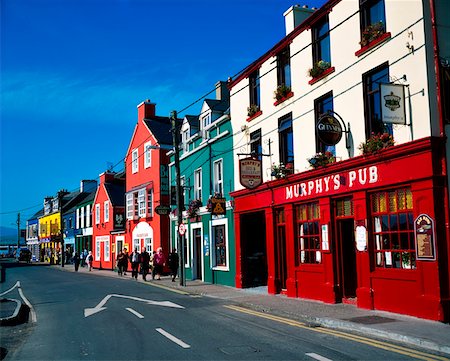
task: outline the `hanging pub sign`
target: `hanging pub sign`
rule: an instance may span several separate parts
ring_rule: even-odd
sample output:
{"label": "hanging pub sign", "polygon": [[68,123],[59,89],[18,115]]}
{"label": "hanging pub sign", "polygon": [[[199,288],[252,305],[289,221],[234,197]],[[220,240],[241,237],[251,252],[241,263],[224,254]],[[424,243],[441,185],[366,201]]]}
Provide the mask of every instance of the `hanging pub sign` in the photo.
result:
{"label": "hanging pub sign", "polygon": [[241,185],[249,189],[253,189],[261,185],[262,181],[262,164],[261,160],[255,158],[249,157],[251,158],[239,159],[239,177]]}
{"label": "hanging pub sign", "polygon": [[337,144],[341,140],[342,136],[342,127],[338,119],[330,113],[327,113],[320,116],[316,125],[317,136],[318,136],[322,143],[329,146]]}
{"label": "hanging pub sign", "polygon": [[416,253],[416,258],[419,260],[435,260],[435,244],[434,223],[433,219],[429,215],[425,214],[420,214],[416,219],[414,224]]}
{"label": "hanging pub sign", "polygon": [[380,90],[382,106],[382,122],[385,123],[395,124],[399,124],[406,125],[405,99],[404,85],[398,84],[380,84]]}
{"label": "hanging pub sign", "polygon": [[212,215],[225,215],[226,213],[226,199],[222,197],[218,197],[214,196],[215,197],[211,197],[208,201],[207,209],[209,209]]}

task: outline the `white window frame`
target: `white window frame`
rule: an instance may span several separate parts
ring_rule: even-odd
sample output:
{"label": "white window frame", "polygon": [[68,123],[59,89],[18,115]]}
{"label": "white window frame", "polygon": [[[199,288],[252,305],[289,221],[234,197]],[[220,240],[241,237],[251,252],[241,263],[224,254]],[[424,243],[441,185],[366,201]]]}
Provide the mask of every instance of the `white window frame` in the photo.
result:
{"label": "white window frame", "polygon": [[137,148],[132,151],[132,174],[134,174],[138,172],[139,170],[139,162],[138,164],[139,154],[138,150]]}
{"label": "white window frame", "polygon": [[[116,236],[115,241],[116,241],[115,243],[116,257],[120,252],[125,246],[125,237],[123,236]],[[122,247],[118,247],[119,245],[120,242],[122,245]]]}
{"label": "white window frame", "polygon": [[144,168],[148,168],[151,167],[152,160],[152,156],[151,152],[152,148],[152,143],[150,142],[148,142],[144,144]]}
{"label": "white window frame", "polygon": [[153,249],[153,245],[152,238],[148,237],[149,238],[144,238],[144,247],[145,247],[147,252],[151,255],[152,255]]}
{"label": "white window frame", "polygon": [[[229,242],[228,221],[225,217],[224,219],[219,219],[210,221],[209,233],[210,235],[210,248],[211,252],[210,265],[213,270],[224,271],[230,271],[229,254]],[[226,266],[215,266],[215,260],[216,256],[215,253],[214,240],[213,227],[221,225],[225,225],[225,236],[226,258]]]}
{"label": "white window frame", "polygon": [[95,223],[96,225],[100,224],[100,204],[98,203],[96,203],[95,208]]}
{"label": "white window frame", "polygon": [[147,212],[146,205],[147,207],[146,193],[146,189],[144,188],[145,189],[141,189],[137,192],[138,212],[138,216],[141,217],[146,217]]}
{"label": "white window frame", "polygon": [[104,223],[109,222],[109,207],[110,203],[109,201],[105,201],[104,204]]}
{"label": "white window frame", "polygon": [[76,211],[76,229],[80,229],[81,220],[80,219],[80,213],[81,209],[79,208],[77,208]]}
{"label": "white window frame", "polygon": [[126,196],[126,218],[129,219],[133,219],[134,213],[134,204],[133,197],[134,197],[133,193],[127,193]]}
{"label": "white window frame", "polygon": [[95,261],[100,261],[101,242],[100,240],[96,240],[96,248],[95,257]]}
{"label": "white window frame", "polygon": [[[85,215],[86,219],[85,226],[87,228],[91,227],[91,206],[89,203],[86,207],[86,211]],[[82,222],[84,222],[83,220]],[[84,228],[83,226],[82,228]]]}
{"label": "white window frame", "polygon": [[223,160],[221,159],[216,161],[215,160],[213,167],[214,190],[214,192],[218,193],[222,196],[224,196],[223,189]]}
{"label": "white window frame", "polygon": [[140,243],[140,238],[134,238],[133,241],[133,248],[132,253],[137,248],[139,253],[141,251],[140,246],[141,248]]}
{"label": "white window frame", "polygon": [[104,260],[105,262],[109,262],[110,260],[110,240],[105,240],[104,243]]}
{"label": "white window frame", "polygon": [[194,199],[202,200],[202,170],[203,169],[199,168],[194,171]]}
{"label": "white window frame", "polygon": [[206,130],[212,123],[212,117],[211,113],[209,113],[202,117],[201,122],[202,126],[202,130]]}
{"label": "white window frame", "polygon": [[151,188],[147,190],[147,212],[149,217],[153,217],[154,214],[153,213],[154,209],[153,204],[153,189]]}

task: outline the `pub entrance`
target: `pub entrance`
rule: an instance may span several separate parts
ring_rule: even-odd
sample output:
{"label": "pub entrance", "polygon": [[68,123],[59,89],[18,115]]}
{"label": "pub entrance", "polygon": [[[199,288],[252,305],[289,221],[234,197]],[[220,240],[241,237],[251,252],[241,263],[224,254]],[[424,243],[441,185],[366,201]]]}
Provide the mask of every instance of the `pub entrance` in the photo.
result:
{"label": "pub entrance", "polygon": [[336,246],[335,262],[336,268],[336,281],[338,294],[337,296],[342,302],[356,304],[357,275],[356,258],[355,233],[355,226],[353,214],[353,201],[351,197],[340,199],[334,201],[335,232]]}
{"label": "pub entrance", "polygon": [[266,286],[267,284],[268,273],[266,251],[266,230],[265,215],[264,211],[245,214],[241,214],[240,219],[241,259],[242,281],[242,287],[246,288],[262,286]]}
{"label": "pub entrance", "polygon": [[192,279],[194,279],[203,280],[202,273],[202,245],[201,228],[193,228],[192,232],[193,236],[193,251],[194,255],[193,260],[193,270]]}

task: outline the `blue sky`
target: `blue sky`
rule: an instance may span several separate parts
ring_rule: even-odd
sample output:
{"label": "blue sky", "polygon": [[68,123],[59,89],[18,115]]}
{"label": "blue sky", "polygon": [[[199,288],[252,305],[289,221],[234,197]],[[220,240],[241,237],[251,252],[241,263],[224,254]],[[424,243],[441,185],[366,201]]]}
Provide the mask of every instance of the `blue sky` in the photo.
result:
{"label": "blue sky", "polygon": [[[41,208],[45,195],[54,196],[59,189],[77,190],[81,179],[96,179],[112,162],[118,172],[123,168],[123,160],[137,119],[137,105],[146,98],[156,103],[157,115],[168,116],[171,110],[181,110],[214,88],[215,83],[234,75],[268,50],[285,35],[283,12],[296,3],[288,0],[178,0],[1,0],[1,101],[0,156],[1,164],[0,193],[0,226],[15,228],[17,213],[21,213],[23,228],[27,219]],[[324,0],[304,0],[301,5],[320,7]],[[181,115],[199,113],[199,108],[194,106]]]}

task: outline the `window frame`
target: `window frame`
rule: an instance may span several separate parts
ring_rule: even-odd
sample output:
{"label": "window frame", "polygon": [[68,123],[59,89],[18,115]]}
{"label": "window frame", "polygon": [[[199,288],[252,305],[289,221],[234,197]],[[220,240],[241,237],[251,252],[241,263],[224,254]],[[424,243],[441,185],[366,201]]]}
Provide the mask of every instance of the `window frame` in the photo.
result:
{"label": "window frame", "polygon": [[108,201],[104,201],[104,223],[109,222],[109,212],[110,214],[109,210],[110,202]]}
{"label": "window frame", "polygon": [[285,85],[287,87],[291,88],[291,75],[290,52],[290,48],[291,47],[287,46],[276,55],[277,70],[277,86]]}
{"label": "window frame", "polygon": [[98,203],[96,203],[95,208],[95,224],[98,225],[100,224],[100,204]]}
{"label": "window frame", "polygon": [[259,73],[259,69],[256,70],[250,74],[249,79],[249,101],[250,105],[256,105],[260,110],[261,101],[260,80]]}
{"label": "window frame", "polygon": [[217,193],[224,197],[223,176],[223,159],[220,159],[213,162],[213,181],[214,193]]}
{"label": "window frame", "polygon": [[[229,245],[228,228],[228,224],[227,219],[219,219],[210,221],[210,226],[211,244],[210,249],[212,250],[211,261],[211,268],[214,270],[229,271]],[[216,251],[215,228],[217,227],[223,227],[224,237],[224,247],[223,245],[225,255],[224,256],[225,264],[217,265],[217,255]]]}
{"label": "window frame", "polygon": [[[294,209],[295,235],[295,262],[296,266],[309,265],[317,265],[322,264],[324,250],[322,249],[320,219],[320,205],[318,201],[311,202],[295,204]],[[299,218],[299,211],[298,209],[303,207],[306,208],[306,219]],[[307,224],[307,229],[312,228],[313,232],[304,234],[305,227],[301,227]],[[315,247],[311,247],[312,242],[314,242]],[[317,233],[313,233],[316,229]],[[308,245],[305,244],[307,240]]]}
{"label": "window frame", "polygon": [[[384,27],[384,31],[386,31],[386,17],[385,4],[385,0],[360,0],[360,17],[361,33],[369,26],[382,21]],[[380,10],[383,13],[377,14],[383,16],[377,16],[374,20],[374,14],[370,12],[380,5]]]}
{"label": "window frame", "polygon": [[[328,13],[322,19],[313,25],[311,30],[312,36],[312,43],[313,65],[322,60],[331,63],[331,54],[330,33]],[[327,53],[325,57],[323,53],[326,47]],[[324,32],[322,28],[324,26],[326,26],[326,30]]]}
{"label": "window frame", "polygon": [[[280,163],[286,165],[290,163],[294,164],[294,159],[295,155],[294,151],[293,124],[292,113],[288,113],[288,114],[278,119],[279,146],[279,157]],[[292,147],[291,151],[290,151],[289,147]],[[282,123],[288,123],[287,125]]]}
{"label": "window frame", "polygon": [[144,145],[144,168],[146,169],[151,167],[152,163],[152,143],[150,142],[146,142]]}
{"label": "window frame", "polygon": [[139,153],[138,148],[136,148],[132,150],[132,163],[131,161],[132,169],[132,174],[138,173],[139,169],[139,163],[138,161],[139,157]]}
{"label": "window frame", "polygon": [[[327,145],[322,142],[318,136],[317,128],[317,124],[319,120],[319,118],[329,110],[334,110],[334,104],[333,100],[334,100],[332,91],[329,92],[314,100],[315,125],[316,150],[316,153],[322,152],[329,151],[336,157],[336,145],[331,146]],[[325,107],[325,105],[331,104],[331,106]]]}
{"label": "window frame", "polygon": [[251,133],[250,134],[250,152],[252,156],[252,157],[256,157],[257,159],[262,160],[262,134],[261,129],[258,129]]}
{"label": "window frame", "polygon": [[194,171],[194,199],[202,200],[202,168],[199,168]]}

